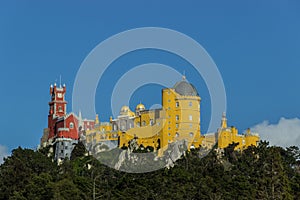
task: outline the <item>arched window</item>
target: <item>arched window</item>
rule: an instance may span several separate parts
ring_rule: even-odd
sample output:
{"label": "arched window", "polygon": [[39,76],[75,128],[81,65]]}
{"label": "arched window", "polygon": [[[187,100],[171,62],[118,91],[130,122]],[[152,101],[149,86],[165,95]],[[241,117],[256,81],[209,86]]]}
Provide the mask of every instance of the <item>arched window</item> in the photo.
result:
{"label": "arched window", "polygon": [[74,127],[74,123],[72,122],[70,122],[69,127],[71,129],[75,128]]}

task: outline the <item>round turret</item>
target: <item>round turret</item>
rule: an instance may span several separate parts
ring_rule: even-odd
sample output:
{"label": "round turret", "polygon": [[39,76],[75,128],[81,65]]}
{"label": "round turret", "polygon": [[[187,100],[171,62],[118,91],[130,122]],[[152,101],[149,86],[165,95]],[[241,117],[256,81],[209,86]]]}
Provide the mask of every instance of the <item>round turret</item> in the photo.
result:
{"label": "round turret", "polygon": [[126,115],[132,117],[136,116],[135,115],[135,113],[131,111],[129,107],[127,106],[123,106],[120,111],[120,115]]}
{"label": "round turret", "polygon": [[121,110],[120,111],[120,115],[127,115],[129,110],[130,110],[128,106],[122,106]]}
{"label": "round turret", "polygon": [[140,105],[139,103],[136,107],[136,111],[141,111],[145,110],[145,106],[144,105],[140,103]]}

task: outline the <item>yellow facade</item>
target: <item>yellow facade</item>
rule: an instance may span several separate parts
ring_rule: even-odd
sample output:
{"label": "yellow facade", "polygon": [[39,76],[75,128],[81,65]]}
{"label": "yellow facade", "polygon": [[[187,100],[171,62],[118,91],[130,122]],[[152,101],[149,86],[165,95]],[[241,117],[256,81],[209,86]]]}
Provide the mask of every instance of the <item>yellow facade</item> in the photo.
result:
{"label": "yellow facade", "polygon": [[93,143],[97,143],[102,141],[113,140],[118,140],[119,133],[112,132],[112,128],[111,124],[107,122],[101,123],[99,121],[98,117],[96,117],[95,122],[95,128],[92,130],[87,130],[85,134],[86,136],[86,143],[90,144]]}
{"label": "yellow facade", "polygon": [[200,129],[200,103],[201,99],[193,85],[187,82],[184,76],[183,80],[175,84],[174,88],[166,88],[162,90],[162,109],[146,110],[145,106],[141,103],[136,106],[135,111],[131,111],[128,106],[121,107],[120,115],[115,119],[110,118],[109,122],[100,123],[97,115],[95,121],[95,129],[86,132],[86,142],[96,144],[105,141],[116,141],[119,148],[127,147],[134,138],[139,146],[147,147],[151,147],[155,150],[163,151],[169,146],[167,145],[176,141],[186,140],[188,149],[202,146],[211,148],[218,139],[218,148],[224,148],[233,142],[239,142],[238,149],[242,149],[251,145],[255,145],[259,138],[258,136],[250,133],[250,131],[244,135],[239,135],[237,129],[233,127],[227,128],[227,119],[223,115],[221,126],[216,135],[210,134],[206,136],[201,134]]}
{"label": "yellow facade", "polygon": [[162,146],[166,146],[171,143],[177,140],[182,140],[184,139],[188,141],[188,148],[192,147],[190,146],[199,147],[202,139],[200,132],[200,98],[198,95],[194,96],[185,96],[179,94],[172,88],[167,88],[162,91],[162,102],[163,108],[166,113],[166,118],[165,125],[163,128]]}
{"label": "yellow facade", "polygon": [[237,150],[242,150],[252,145],[256,146],[260,138],[259,138],[258,134],[250,132],[250,129],[248,129],[246,134],[238,134],[238,130],[234,127],[227,127],[227,120],[225,114],[223,114],[222,119],[221,126],[217,133],[218,141],[218,148],[222,149],[227,147],[230,144],[234,143],[238,143],[238,145],[234,148]]}

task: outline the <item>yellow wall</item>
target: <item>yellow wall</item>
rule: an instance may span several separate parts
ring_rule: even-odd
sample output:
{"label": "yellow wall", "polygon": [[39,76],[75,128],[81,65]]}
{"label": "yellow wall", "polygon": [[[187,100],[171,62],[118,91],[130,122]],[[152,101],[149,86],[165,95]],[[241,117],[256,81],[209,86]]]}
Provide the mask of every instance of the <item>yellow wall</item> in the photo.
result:
{"label": "yellow wall", "polygon": [[[145,147],[150,146],[156,149],[158,146],[158,140],[160,140],[160,147],[162,151],[167,148],[168,144],[176,141],[185,139],[188,143],[188,150],[191,146],[198,147],[202,146],[211,147],[217,139],[212,135],[203,136],[200,132],[200,104],[201,98],[198,96],[183,96],[179,94],[172,88],[167,88],[162,90],[162,109],[156,110],[137,110],[135,113],[130,110],[128,106],[124,106],[121,110],[123,117],[127,115],[134,121],[134,126],[125,132],[117,131],[112,131],[112,119],[110,119],[110,123],[100,123],[97,116],[95,129],[86,132],[86,140],[89,144],[94,141],[98,142],[106,140],[119,140],[119,147],[128,146],[130,140],[136,137],[138,145],[142,145]],[[255,145],[259,139],[258,135],[251,134],[250,131],[244,135],[239,135],[238,130],[234,127],[227,127],[227,120],[225,115],[223,113],[221,125],[217,135],[218,143],[218,148],[222,149],[234,142],[240,144],[235,148],[241,150],[250,145]],[[140,108],[144,108],[143,104],[139,104],[136,109]],[[159,118],[156,119],[155,112],[159,112]],[[122,110],[126,109],[126,112]]]}
{"label": "yellow wall", "polygon": [[98,142],[108,140],[117,140],[118,138],[118,133],[114,132],[112,132],[112,128],[111,123],[100,123],[96,124],[94,129],[92,130],[87,130],[86,133],[86,142],[89,143],[93,142]]}
{"label": "yellow wall", "polygon": [[248,147],[248,146],[255,145],[256,147],[258,140],[259,142],[259,136],[257,135],[252,135],[251,133],[244,135],[245,134],[242,135],[238,134],[238,130],[234,127],[230,127],[232,128],[226,128],[219,130],[218,135],[218,148],[222,148],[221,149],[225,148],[230,144],[234,142],[235,143],[240,143],[235,147],[236,151],[237,149],[242,150]]}
{"label": "yellow wall", "polygon": [[163,108],[166,112],[166,123],[163,129],[162,146],[165,146],[169,143],[173,142],[177,140],[187,139],[189,148],[192,144],[197,147],[201,144],[203,138],[200,137],[200,96],[182,96],[175,92],[175,90],[171,88],[167,88],[162,90],[162,102]]}

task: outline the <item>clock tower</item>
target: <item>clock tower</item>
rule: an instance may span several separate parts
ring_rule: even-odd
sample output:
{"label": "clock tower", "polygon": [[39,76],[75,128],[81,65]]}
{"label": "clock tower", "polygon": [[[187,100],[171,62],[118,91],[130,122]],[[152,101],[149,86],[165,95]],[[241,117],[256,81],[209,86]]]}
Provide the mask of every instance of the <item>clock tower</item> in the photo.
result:
{"label": "clock tower", "polygon": [[50,107],[49,111],[49,115],[53,116],[52,117],[52,118],[61,117],[66,115],[66,106],[67,102],[65,100],[66,87],[64,83],[63,87],[57,87],[55,82],[54,87],[53,86],[53,85],[50,86],[50,90],[51,100],[49,103],[49,107]]}
{"label": "clock tower", "polygon": [[61,86],[58,87],[55,82],[54,87],[52,84],[50,87],[50,96],[51,100],[49,103],[48,125],[49,131],[49,138],[53,137],[55,134],[55,125],[58,118],[64,117],[66,114],[66,107],[67,103],[65,100],[66,87],[65,84],[61,87]]}

